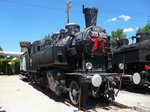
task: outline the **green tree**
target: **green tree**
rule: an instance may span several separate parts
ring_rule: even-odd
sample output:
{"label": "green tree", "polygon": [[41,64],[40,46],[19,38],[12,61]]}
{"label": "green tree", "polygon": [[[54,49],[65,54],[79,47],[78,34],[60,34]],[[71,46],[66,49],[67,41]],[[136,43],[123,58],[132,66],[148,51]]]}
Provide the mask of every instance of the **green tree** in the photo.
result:
{"label": "green tree", "polygon": [[0,45],[0,51],[3,51],[3,49]]}
{"label": "green tree", "polygon": [[112,41],[118,40],[122,39],[126,37],[125,32],[124,34],[123,29],[117,29],[116,31],[112,31],[111,33],[111,37]]}
{"label": "green tree", "polygon": [[137,33],[142,32],[146,32],[150,33],[150,23],[146,24],[143,28],[139,28],[137,32]]}
{"label": "green tree", "polygon": [[45,35],[44,39],[51,39],[51,35],[49,34],[47,35]]}

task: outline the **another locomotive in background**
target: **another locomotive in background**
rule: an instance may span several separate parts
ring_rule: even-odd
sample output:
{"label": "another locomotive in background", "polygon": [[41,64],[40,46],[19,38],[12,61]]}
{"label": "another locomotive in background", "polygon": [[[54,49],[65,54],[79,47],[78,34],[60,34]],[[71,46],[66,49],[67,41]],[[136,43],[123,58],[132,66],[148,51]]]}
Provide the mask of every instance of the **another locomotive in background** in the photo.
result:
{"label": "another locomotive in background", "polygon": [[[108,100],[113,100],[116,94],[114,88],[116,85],[116,81],[120,82],[119,78],[120,74],[115,73],[111,73],[112,69],[111,59],[112,57],[110,40],[107,35],[105,29],[102,28],[96,25],[96,21],[98,10],[97,8],[83,8],[83,12],[85,15],[86,25],[86,29],[80,32],[80,27],[78,24],[70,23],[65,26],[65,29],[61,29],[59,33],[55,33],[51,36],[52,40],[41,40],[33,42],[30,46],[30,42],[21,42],[20,44],[22,48],[27,48],[28,52],[27,51],[24,55],[27,57],[23,60],[26,60],[26,76],[28,76],[30,80],[40,85],[44,88],[47,87],[57,95],[60,96],[63,92],[68,92],[71,103],[75,105],[80,104],[85,104],[87,99],[90,94],[94,96],[94,97],[98,97],[102,96]],[[24,57],[22,54],[22,59]],[[121,83],[119,83],[119,88]]]}
{"label": "another locomotive in background", "polygon": [[132,87],[131,85],[141,87],[145,86],[149,86],[150,84],[150,34],[145,32],[141,33],[137,33],[135,37],[131,37],[136,39],[136,43],[128,45],[128,41],[127,39],[123,39],[116,42],[118,43],[117,45],[113,50],[114,55],[113,56],[113,67],[114,71],[118,72],[121,70],[117,70],[118,65],[119,67],[118,63],[124,63],[124,70],[120,72],[124,72],[124,74],[122,76],[122,82],[125,84],[129,84],[131,88]]}

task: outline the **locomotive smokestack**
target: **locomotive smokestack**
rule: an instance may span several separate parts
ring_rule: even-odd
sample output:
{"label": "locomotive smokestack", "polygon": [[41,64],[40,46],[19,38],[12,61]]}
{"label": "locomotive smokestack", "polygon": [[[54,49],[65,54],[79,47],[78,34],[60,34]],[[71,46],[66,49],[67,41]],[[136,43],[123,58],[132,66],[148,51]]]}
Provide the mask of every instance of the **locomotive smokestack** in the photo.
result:
{"label": "locomotive smokestack", "polygon": [[98,10],[98,9],[94,7],[92,8],[87,8],[89,7],[85,8],[84,7],[83,5],[83,12],[85,16],[85,18],[86,28],[90,26],[96,25],[97,18]]}

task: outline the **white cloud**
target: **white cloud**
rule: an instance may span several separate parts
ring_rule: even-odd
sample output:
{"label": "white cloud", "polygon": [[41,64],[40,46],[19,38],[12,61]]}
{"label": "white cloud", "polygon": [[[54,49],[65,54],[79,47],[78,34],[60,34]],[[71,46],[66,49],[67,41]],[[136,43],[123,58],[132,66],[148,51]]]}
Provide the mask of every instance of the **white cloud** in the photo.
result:
{"label": "white cloud", "polygon": [[122,20],[127,21],[131,19],[131,16],[125,15],[119,15],[121,16],[110,18],[106,21],[109,22],[114,22],[118,20],[119,19],[124,19]]}
{"label": "white cloud", "polygon": [[129,28],[124,28],[123,30],[125,33],[130,32],[134,32],[138,30],[140,28],[138,27],[133,27],[135,28],[127,27]]}
{"label": "white cloud", "polygon": [[136,31],[132,28],[131,27],[127,28],[125,28],[122,30],[126,33],[127,32],[132,32]]}
{"label": "white cloud", "polygon": [[117,21],[117,17],[115,17],[108,19],[107,22],[113,22]]}
{"label": "white cloud", "polygon": [[115,17],[110,20],[114,21],[117,21],[117,17]]}
{"label": "white cloud", "polygon": [[117,16],[120,18],[124,20],[125,21],[129,21],[127,20],[131,19],[131,16],[123,15],[119,15],[121,16]]}

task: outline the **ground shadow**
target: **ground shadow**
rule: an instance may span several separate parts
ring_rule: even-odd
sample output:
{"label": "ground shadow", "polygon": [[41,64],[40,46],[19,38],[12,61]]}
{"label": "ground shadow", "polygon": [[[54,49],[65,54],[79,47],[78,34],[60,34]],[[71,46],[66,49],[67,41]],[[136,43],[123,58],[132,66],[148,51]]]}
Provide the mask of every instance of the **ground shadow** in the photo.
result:
{"label": "ground shadow", "polygon": [[6,112],[6,110],[3,110],[1,106],[0,108],[0,112]]}
{"label": "ground shadow", "polygon": [[105,109],[106,110],[110,110],[109,105],[110,107],[110,102],[109,101],[105,101],[107,100],[103,98],[97,98],[89,97],[88,101],[87,102],[87,103],[84,108],[88,109],[86,110],[91,110],[96,111],[97,108]]}
{"label": "ground shadow", "polygon": [[[97,111],[94,109],[99,108],[101,108],[107,110],[109,110],[110,102],[109,102],[102,98],[97,98],[89,97],[89,99],[87,101],[86,105],[79,107],[81,106],[75,106],[76,107],[81,110],[84,111],[89,112],[91,112],[87,110]],[[34,83],[32,83],[26,80],[22,79],[21,80],[27,83],[37,90],[41,92],[47,96],[51,99],[55,100],[54,101],[63,103],[68,106],[74,106],[70,103],[69,98],[69,97],[68,93],[63,94],[60,98],[60,96],[56,96],[56,94],[53,94],[55,93],[49,90],[46,90],[41,88],[37,85]],[[77,110],[73,111],[76,112],[76,111]]]}

